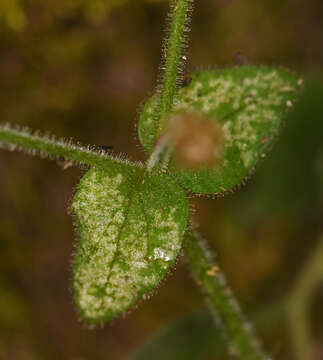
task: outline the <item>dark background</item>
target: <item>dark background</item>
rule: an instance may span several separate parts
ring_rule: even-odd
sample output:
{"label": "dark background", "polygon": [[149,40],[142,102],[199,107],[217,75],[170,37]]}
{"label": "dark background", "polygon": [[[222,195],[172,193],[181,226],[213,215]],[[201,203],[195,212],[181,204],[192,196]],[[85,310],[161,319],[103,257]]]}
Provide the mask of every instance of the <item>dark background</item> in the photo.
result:
{"label": "dark background", "polygon": [[[304,97],[289,119],[276,147],[244,188],[225,199],[214,200],[194,199],[196,220],[201,224],[201,230],[218,255],[218,259],[244,309],[251,316],[271,310],[270,320],[257,321],[257,328],[267,350],[277,359],[293,359],[286,324],[286,314],[273,305],[284,299],[312,251],[323,229],[322,215],[323,211],[323,87],[320,80],[323,60],[323,2],[319,0],[196,0],[186,70],[231,66],[238,51],[243,53],[250,64],[284,65],[305,75],[307,87]],[[0,2],[0,121],[23,125],[55,134],[60,137],[73,138],[86,144],[113,145],[116,152],[127,153],[132,159],[145,160],[145,155],[139,147],[135,129],[141,104],[155,88],[168,1],[148,0],[13,0]],[[201,308],[203,300],[183,261],[179,261],[174,271],[150,300],[142,303],[122,319],[117,320],[101,329],[89,330],[80,321],[75,310],[71,290],[71,256],[76,242],[72,219],[66,210],[82,171],[76,168],[62,170],[56,163],[15,153],[0,152],[0,358],[14,360],[81,360],[122,359],[165,323]],[[323,294],[321,287],[313,297],[312,315],[313,345],[318,360],[323,357]],[[210,353],[202,359],[230,359],[222,354],[218,356]]]}

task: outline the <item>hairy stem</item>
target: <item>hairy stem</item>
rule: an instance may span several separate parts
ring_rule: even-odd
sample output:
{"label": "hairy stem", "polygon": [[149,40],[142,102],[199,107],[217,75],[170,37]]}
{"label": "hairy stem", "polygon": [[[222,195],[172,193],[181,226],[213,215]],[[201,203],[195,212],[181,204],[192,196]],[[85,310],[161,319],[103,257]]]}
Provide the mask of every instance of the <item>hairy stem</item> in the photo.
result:
{"label": "hairy stem", "polygon": [[170,156],[170,149],[168,140],[167,136],[163,136],[159,143],[156,145],[154,150],[150,156],[147,162],[147,168],[148,172],[152,172],[154,170],[158,168],[167,168]]}
{"label": "hairy stem", "polygon": [[181,63],[184,59],[182,57],[182,52],[184,35],[189,16],[189,0],[174,0],[174,9],[172,15],[170,31],[167,49],[163,49],[166,53],[165,70],[163,76],[162,88],[160,98],[157,117],[158,119],[158,133],[162,130],[168,114],[171,110],[173,106],[175,91],[176,91],[177,79]]}
{"label": "hairy stem", "polygon": [[257,341],[251,333],[250,325],[243,320],[239,307],[235,299],[232,298],[231,292],[225,283],[225,279],[218,266],[212,258],[211,254],[207,249],[204,242],[196,232],[189,230],[185,236],[183,248],[186,256],[191,267],[194,276],[201,287],[209,298],[209,305],[212,313],[216,315],[216,320],[218,320],[226,332],[229,341],[234,351],[240,355],[241,359],[248,360],[261,360],[268,359],[263,354]]}
{"label": "hairy stem", "polygon": [[294,349],[295,357],[300,360],[313,360],[311,335],[311,331],[308,318],[310,310],[312,296],[319,282],[323,281],[323,235],[322,235],[317,246],[307,264],[304,268],[295,284],[290,296],[289,309],[289,321],[292,344]]}
{"label": "hairy stem", "polygon": [[10,150],[10,151],[17,150],[23,151],[32,155],[38,155],[55,159],[65,158],[77,163],[104,168],[109,168],[123,163],[123,160],[109,156],[105,152],[93,150],[87,147],[73,145],[71,141],[61,140],[57,140],[36,134],[32,134],[28,129],[19,130],[6,125],[0,125],[0,147]]}

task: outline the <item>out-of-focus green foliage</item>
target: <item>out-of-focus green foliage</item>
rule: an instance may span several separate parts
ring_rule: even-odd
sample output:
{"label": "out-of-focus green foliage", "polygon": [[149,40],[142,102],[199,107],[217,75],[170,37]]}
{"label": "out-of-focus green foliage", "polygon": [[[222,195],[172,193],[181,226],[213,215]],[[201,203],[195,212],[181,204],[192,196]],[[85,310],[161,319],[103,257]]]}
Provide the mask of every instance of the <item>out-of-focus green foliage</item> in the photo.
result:
{"label": "out-of-focus green foliage", "polygon": [[21,328],[28,328],[28,324],[30,320],[27,306],[23,302],[21,296],[18,291],[14,289],[7,282],[1,277],[0,282],[1,295],[0,300],[0,320],[3,328],[5,328],[9,331],[16,331]]}
{"label": "out-of-focus green foliage", "polygon": [[150,337],[149,341],[142,346],[132,355],[127,358],[127,360],[150,360],[148,359],[162,360],[166,359],[173,360],[203,360],[215,358],[215,356],[223,351],[223,347],[220,341],[221,337],[220,330],[216,329],[213,319],[207,311],[200,311],[170,324],[166,327],[162,329],[157,333]]}
{"label": "out-of-focus green foliage", "polygon": [[14,30],[20,30],[24,27],[26,20],[24,12],[21,6],[21,4],[19,0],[3,0],[0,4],[0,21],[6,26]]}
{"label": "out-of-focus green foliage", "polygon": [[283,211],[290,212],[305,220],[307,216],[315,216],[314,209],[318,210],[323,204],[321,195],[322,189],[322,161],[323,143],[322,139],[323,129],[323,109],[322,105],[323,83],[319,78],[314,81],[309,79],[303,95],[293,112],[288,118],[283,131],[273,151],[264,162],[262,170],[255,174],[252,194],[246,192],[244,206],[254,209],[254,220],[259,216],[265,216]]}
{"label": "out-of-focus green foliage", "polygon": [[[107,1],[103,0],[94,0],[90,1],[84,0],[60,1],[49,1],[44,6],[44,2],[40,0],[2,0],[0,4],[0,17],[2,24],[15,31],[23,30],[24,26],[28,26],[28,24],[31,20],[29,15],[34,8],[41,7],[46,7],[48,10],[48,16],[55,17],[62,17],[79,15],[83,17],[91,24],[101,24],[114,8],[121,7],[131,0],[111,0]],[[137,0],[146,3],[155,3],[165,1],[163,0]]]}

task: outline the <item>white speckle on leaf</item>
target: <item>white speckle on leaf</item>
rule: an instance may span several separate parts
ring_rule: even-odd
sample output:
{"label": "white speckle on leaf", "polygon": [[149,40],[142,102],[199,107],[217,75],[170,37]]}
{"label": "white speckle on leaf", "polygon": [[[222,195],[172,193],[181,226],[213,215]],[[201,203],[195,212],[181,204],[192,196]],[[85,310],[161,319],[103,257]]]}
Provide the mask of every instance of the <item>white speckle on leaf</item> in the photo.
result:
{"label": "white speckle on leaf", "polygon": [[155,248],[154,251],[154,259],[163,259],[164,257],[165,256],[163,251],[159,248]]}

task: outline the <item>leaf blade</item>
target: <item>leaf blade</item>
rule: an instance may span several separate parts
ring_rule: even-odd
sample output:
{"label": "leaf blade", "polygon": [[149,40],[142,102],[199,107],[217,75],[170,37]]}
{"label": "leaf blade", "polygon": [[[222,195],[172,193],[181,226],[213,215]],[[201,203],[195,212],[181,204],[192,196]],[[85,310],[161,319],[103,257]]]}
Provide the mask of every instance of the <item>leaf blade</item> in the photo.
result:
{"label": "leaf blade", "polygon": [[[219,125],[224,136],[224,149],[217,165],[213,168],[194,170],[181,169],[172,161],[170,168],[172,173],[187,190],[201,194],[219,194],[232,189],[241,183],[251,172],[257,163],[269,150],[280,129],[285,114],[292,106],[297,97],[301,81],[294,73],[283,69],[260,66],[244,66],[230,69],[211,71],[204,71],[199,74],[192,75],[192,81],[190,85],[178,91],[174,111],[200,114]],[[148,153],[152,152],[156,139],[160,134],[154,133],[152,138],[151,133],[154,128],[153,120],[150,115],[157,103],[156,96],[148,101],[144,107],[140,120],[139,133],[139,139]]]}
{"label": "leaf blade", "polygon": [[120,172],[120,168],[114,172],[102,170],[90,170],[81,181],[73,202],[72,209],[77,221],[80,240],[78,246],[74,266],[74,288],[76,303],[80,311],[81,316],[89,323],[98,323],[102,321],[107,321],[121,314],[154,289],[167,273],[179,252],[188,216],[188,202],[182,189],[178,187],[172,179],[163,175],[159,176],[147,174],[144,170],[139,168],[135,172],[125,167]]}

